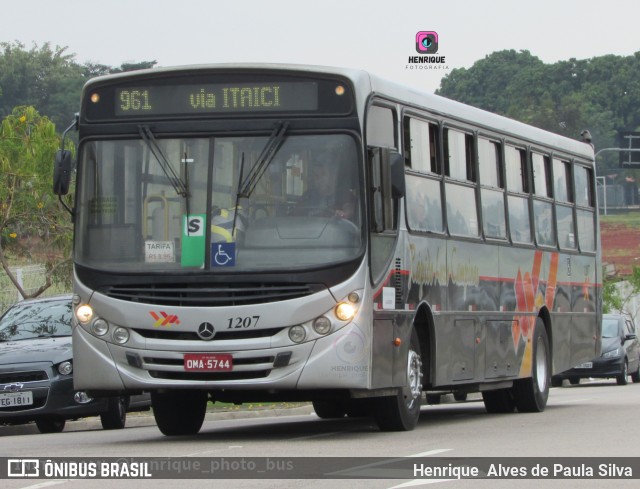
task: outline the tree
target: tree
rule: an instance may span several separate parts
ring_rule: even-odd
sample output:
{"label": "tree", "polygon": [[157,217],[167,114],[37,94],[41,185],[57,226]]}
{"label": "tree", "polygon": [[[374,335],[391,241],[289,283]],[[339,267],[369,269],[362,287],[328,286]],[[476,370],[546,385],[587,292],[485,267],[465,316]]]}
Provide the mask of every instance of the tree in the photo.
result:
{"label": "tree", "polygon": [[[619,312],[636,313],[639,311],[631,311],[631,301],[640,294],[640,267],[635,266],[630,275],[625,277],[625,281],[613,280],[604,281],[603,294],[603,312],[608,313]],[[637,322],[637,317],[632,318]]]}
{"label": "tree", "polygon": [[[55,131],[55,125],[46,117],[41,116],[32,106],[16,107],[10,115],[4,118],[0,127],[0,262],[5,272],[24,298],[37,297],[55,282],[62,280],[70,283],[69,253],[72,233],[69,217],[60,207],[52,192],[52,170],[55,153],[61,142]],[[44,262],[47,270],[44,284],[31,294],[25,292],[10,269],[10,260],[23,257]]]}
{"label": "tree", "polygon": [[81,66],[75,62],[73,54],[67,53],[67,48],[57,46],[53,49],[48,42],[40,47],[35,45],[28,51],[22,43],[10,43],[2,42],[0,46],[0,86],[3,90],[0,94],[0,117],[5,117],[12,113],[13,107],[24,106],[34,106],[41,114],[45,114],[57,125],[66,127],[77,110],[81,89],[86,80]]}
{"label": "tree", "polygon": [[48,42],[39,47],[35,44],[28,50],[19,42],[12,43],[0,42],[0,119],[12,113],[13,107],[24,106],[34,106],[40,114],[45,115],[55,123],[58,128],[67,128],[78,110],[83,85],[92,77],[108,74],[155,67],[156,61],[131,62],[123,63],[119,68],[90,62],[80,64],[75,59],[75,55],[68,52],[68,48],[57,46],[53,49]]}

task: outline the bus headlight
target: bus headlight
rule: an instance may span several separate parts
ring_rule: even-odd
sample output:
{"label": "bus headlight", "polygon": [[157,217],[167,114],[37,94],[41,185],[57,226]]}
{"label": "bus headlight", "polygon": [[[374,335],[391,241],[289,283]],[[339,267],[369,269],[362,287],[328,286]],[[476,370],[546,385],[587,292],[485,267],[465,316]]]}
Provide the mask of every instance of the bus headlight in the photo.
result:
{"label": "bus headlight", "polygon": [[122,327],[118,327],[114,329],[112,336],[114,341],[119,344],[123,344],[127,342],[129,339],[129,333],[128,329]]}
{"label": "bus headlight", "polygon": [[298,325],[291,327],[289,330],[289,338],[295,343],[300,343],[304,341],[306,337],[306,332],[303,326],[299,325]]}
{"label": "bus headlight", "polygon": [[327,317],[322,316],[315,319],[313,323],[313,327],[314,331],[320,335],[324,335],[328,334],[331,329],[331,321]]}
{"label": "bus headlight", "polygon": [[86,324],[90,321],[93,316],[93,310],[91,306],[87,304],[83,304],[76,309],[76,317],[80,323]]}
{"label": "bus headlight", "polygon": [[354,317],[358,309],[353,304],[346,302],[341,302],[336,306],[335,311],[336,316],[339,320],[344,321],[351,321]]}
{"label": "bus headlight", "polygon": [[94,321],[91,327],[92,332],[97,336],[104,336],[108,331],[108,322],[103,319],[96,319],[98,320]]}

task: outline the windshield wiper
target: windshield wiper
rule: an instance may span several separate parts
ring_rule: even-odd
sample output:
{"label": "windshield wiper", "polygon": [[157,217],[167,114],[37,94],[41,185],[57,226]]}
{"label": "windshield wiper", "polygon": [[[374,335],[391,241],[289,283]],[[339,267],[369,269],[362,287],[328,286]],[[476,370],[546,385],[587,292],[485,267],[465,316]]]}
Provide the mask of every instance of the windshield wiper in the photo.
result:
{"label": "windshield wiper", "polygon": [[188,185],[183,182],[179,175],[175,171],[157,142],[152,132],[148,126],[139,126],[139,132],[141,137],[146,144],[151,153],[153,154],[167,178],[177,194],[187,199],[189,198],[189,192]]}
{"label": "windshield wiper", "polygon": [[249,173],[243,180],[244,172],[245,156],[243,151],[241,161],[240,170],[233,217],[231,236],[235,235],[236,226],[239,209],[239,200],[242,198],[250,198],[258,183],[282,145],[285,139],[285,135],[289,125],[289,122],[278,121],[275,126],[274,129]]}
{"label": "windshield wiper", "polygon": [[290,122],[286,122],[278,121],[273,131],[251,170],[239,187],[236,202],[241,198],[249,198],[255,189],[259,181],[284,142],[286,132]]}

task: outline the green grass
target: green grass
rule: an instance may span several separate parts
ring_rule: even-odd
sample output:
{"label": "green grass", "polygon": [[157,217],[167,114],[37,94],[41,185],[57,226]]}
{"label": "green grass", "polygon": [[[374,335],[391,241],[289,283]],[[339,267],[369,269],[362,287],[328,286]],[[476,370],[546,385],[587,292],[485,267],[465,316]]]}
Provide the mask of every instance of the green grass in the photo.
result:
{"label": "green grass", "polygon": [[207,411],[227,411],[250,410],[276,409],[279,408],[291,408],[305,405],[309,403],[297,402],[249,402],[238,405],[232,403],[214,402],[208,401]]}
{"label": "green grass", "polygon": [[610,214],[606,216],[600,214],[600,222],[610,224],[622,224],[629,227],[640,227],[640,212],[628,212],[630,213],[616,214]]}

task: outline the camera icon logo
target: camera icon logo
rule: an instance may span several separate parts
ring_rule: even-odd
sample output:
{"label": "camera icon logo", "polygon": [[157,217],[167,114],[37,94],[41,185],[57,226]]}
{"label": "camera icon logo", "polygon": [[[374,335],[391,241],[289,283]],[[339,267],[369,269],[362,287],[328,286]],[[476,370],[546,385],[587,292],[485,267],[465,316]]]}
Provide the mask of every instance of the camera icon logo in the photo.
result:
{"label": "camera icon logo", "polygon": [[438,36],[437,32],[433,31],[419,31],[416,35],[416,52],[423,54],[432,54],[437,53],[438,49]]}

